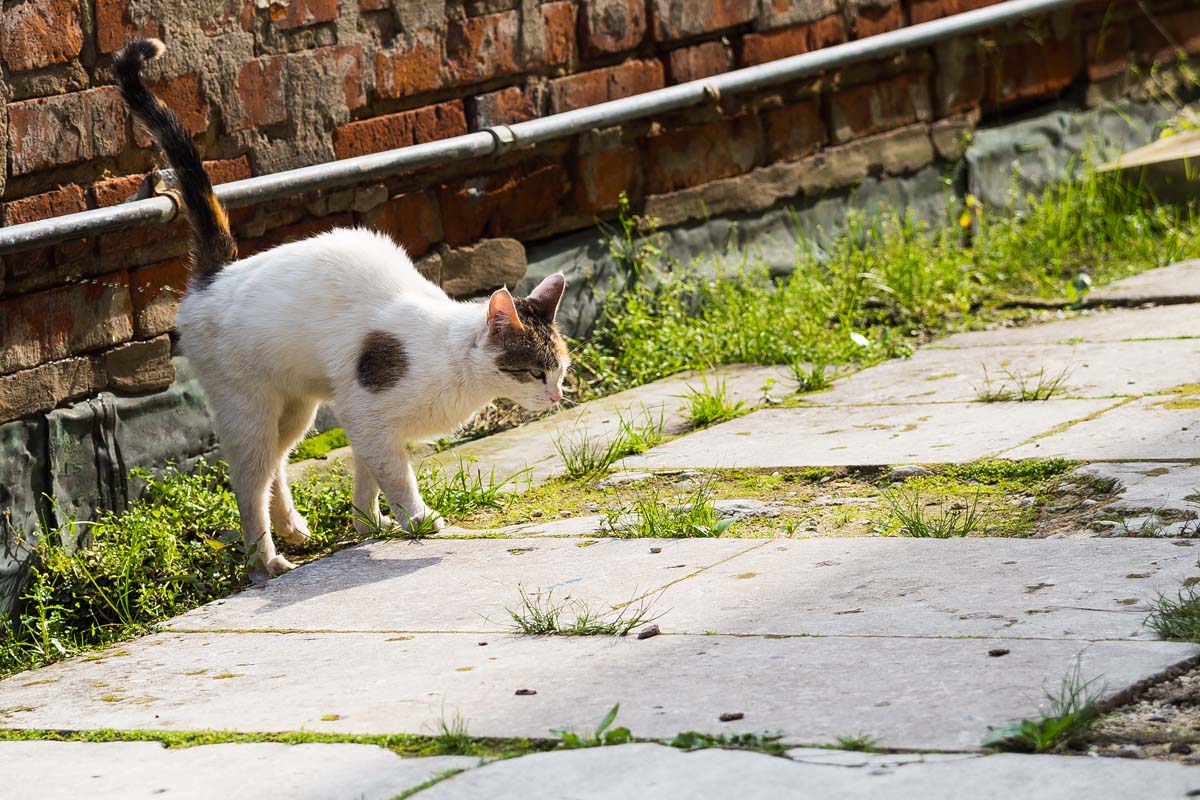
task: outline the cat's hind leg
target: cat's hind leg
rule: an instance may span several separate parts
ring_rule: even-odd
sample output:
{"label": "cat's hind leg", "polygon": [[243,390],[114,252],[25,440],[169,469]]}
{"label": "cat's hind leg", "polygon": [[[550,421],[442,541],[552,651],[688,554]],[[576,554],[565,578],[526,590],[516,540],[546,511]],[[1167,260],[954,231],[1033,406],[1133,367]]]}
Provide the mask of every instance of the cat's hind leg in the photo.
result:
{"label": "cat's hind leg", "polygon": [[278,449],[282,450],[272,484],[270,503],[270,519],[275,532],[292,544],[300,544],[309,538],[310,530],[307,521],[296,509],[291,495],[287,477],[288,453],[311,426],[317,410],[317,402],[308,400],[294,399],[285,403],[278,425],[279,434]]}

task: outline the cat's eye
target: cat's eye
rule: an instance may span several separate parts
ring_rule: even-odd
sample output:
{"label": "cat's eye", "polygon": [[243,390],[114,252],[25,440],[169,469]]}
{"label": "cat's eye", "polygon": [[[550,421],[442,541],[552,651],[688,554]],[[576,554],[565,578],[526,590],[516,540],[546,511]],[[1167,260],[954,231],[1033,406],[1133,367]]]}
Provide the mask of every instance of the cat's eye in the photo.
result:
{"label": "cat's eye", "polygon": [[528,372],[534,379],[539,380],[544,380],[547,374],[542,370],[538,370],[528,370]]}

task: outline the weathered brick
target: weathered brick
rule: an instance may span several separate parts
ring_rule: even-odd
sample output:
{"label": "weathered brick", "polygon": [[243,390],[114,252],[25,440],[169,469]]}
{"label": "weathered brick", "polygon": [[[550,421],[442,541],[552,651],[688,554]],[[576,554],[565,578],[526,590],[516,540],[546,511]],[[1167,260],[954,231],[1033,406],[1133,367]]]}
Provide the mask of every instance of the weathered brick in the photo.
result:
{"label": "weathered brick", "polygon": [[897,0],[890,5],[883,7],[871,6],[858,9],[854,19],[854,33],[857,38],[865,38],[873,36],[889,31],[898,29],[904,26],[904,15],[901,3]]}
{"label": "weathered brick", "polygon": [[948,116],[972,111],[978,109],[985,95],[987,83],[986,61],[987,56],[980,42],[973,38],[962,38],[942,42],[935,46],[936,69],[934,75],[938,116]]}
{"label": "weathered brick", "polygon": [[365,11],[375,11],[384,9],[388,7],[388,0],[357,0],[357,5],[360,10]]}
{"label": "weathered brick", "polygon": [[714,180],[747,172],[757,164],[759,131],[755,120],[749,116],[675,131],[647,139],[645,143],[645,189],[648,194],[661,194]]}
{"label": "weathered brick", "polygon": [[834,14],[815,21],[808,26],[809,32],[809,44],[810,50],[819,50],[837,44],[844,43],[848,39],[844,18],[839,14]]}
{"label": "weathered brick", "polygon": [[481,241],[471,246],[453,249],[444,246],[418,263],[418,269],[441,287],[448,294],[454,297],[467,297],[496,289],[502,286],[513,286],[524,277],[527,267],[524,246],[517,240],[506,238],[498,238]]}
{"label": "weathered brick", "polygon": [[90,190],[91,197],[96,207],[107,207],[122,203],[135,195],[145,178],[143,173],[119,177],[103,179],[94,183]]}
{"label": "weathered brick", "polygon": [[497,91],[475,97],[469,104],[472,129],[478,130],[495,125],[514,123],[529,120],[539,115],[531,94],[525,87],[512,86]]}
{"label": "weathered brick", "polygon": [[31,222],[86,210],[87,206],[85,200],[83,190],[76,184],[59,187],[55,190],[0,204],[0,226],[9,226]]}
{"label": "weathered brick", "polygon": [[1006,47],[993,61],[988,89],[988,102],[995,105],[1005,105],[1055,95],[1070,85],[1073,81],[1075,61],[1073,49],[1069,42],[1053,42],[1042,44],[1034,42],[1025,42]]}
{"label": "weathered brick", "polygon": [[100,278],[0,302],[0,374],[24,369],[86,351],[127,341],[132,335],[131,310],[128,277],[125,273],[115,273]]}
{"label": "weathered brick", "polygon": [[545,64],[528,65],[532,67],[567,64],[573,60],[575,51],[576,8],[574,2],[563,2],[544,3],[541,7],[545,34],[544,49]]}
{"label": "weathered brick", "polygon": [[671,82],[677,84],[712,76],[728,71],[733,68],[733,56],[731,48],[720,40],[673,50],[668,54],[668,71]]}
{"label": "weathered brick", "polygon": [[455,101],[349,123],[335,129],[333,137],[335,153],[339,159],[381,151],[463,134],[467,129],[462,102]]}
{"label": "weathered brick", "polygon": [[286,4],[271,3],[268,8],[271,20],[275,27],[286,30],[335,20],[338,14],[338,0],[289,0]]}
{"label": "weathered brick", "polygon": [[[67,263],[79,258],[88,252],[90,245],[86,238],[61,243],[51,247],[14,254],[3,259],[7,263],[8,282],[15,291],[24,291],[31,285],[36,288],[42,286],[52,272],[52,262]],[[87,208],[82,189],[76,185],[68,185],[48,192],[0,204],[0,226],[15,225],[83,211]]]}
{"label": "weathered brick", "polygon": [[388,234],[403,246],[410,256],[414,258],[424,254],[435,243],[442,239],[442,228],[440,212],[436,200],[427,192],[414,192],[396,196],[363,215],[362,221],[370,228]]}
{"label": "weathered brick", "polygon": [[138,338],[149,338],[169,332],[174,328],[178,302],[185,292],[190,274],[190,259],[186,257],[177,257],[164,262],[137,269],[130,274],[130,285],[134,336]]}
{"label": "weathered brick", "polygon": [[636,48],[645,37],[647,26],[645,0],[585,0],[580,18],[581,41],[585,53],[590,56],[624,52]]}
{"label": "weathered brick", "polygon": [[352,214],[347,213],[330,216],[307,218],[295,223],[272,229],[259,238],[239,243],[239,256],[243,258],[288,242],[310,237],[337,228],[353,227],[354,221]]}
{"label": "weathered brick", "polygon": [[1000,2],[1002,0],[910,0],[910,7],[909,12],[912,24],[916,24],[977,9]]}
{"label": "weathered brick", "polygon": [[459,184],[450,184],[439,187],[438,195],[445,241],[452,246],[466,244],[484,235],[512,235],[550,226],[557,217],[561,198],[566,193],[568,181],[560,164],[523,164],[507,171],[469,179]]}
{"label": "weathered brick", "polygon": [[1132,32],[1128,26],[1111,26],[1098,33],[1090,33],[1086,36],[1084,54],[1088,79],[1094,81],[1112,77],[1125,71],[1128,64],[1128,56],[1132,46]]}
{"label": "weathered brick", "polygon": [[205,161],[203,164],[212,184],[216,185],[252,177],[252,170],[248,157],[243,155],[235,158],[221,160]]}
{"label": "weathered brick", "polygon": [[285,122],[288,117],[288,109],[283,71],[284,56],[276,55],[248,61],[240,68],[237,79],[237,90],[244,112],[242,118],[231,130],[239,130],[270,125]]}
{"label": "weathered brick", "polygon": [[169,336],[162,335],[150,340],[130,342],[105,352],[100,360],[109,388],[124,392],[146,392],[164,389],[172,383],[175,377],[175,369],[170,357],[171,347]]}
{"label": "weathered brick", "polygon": [[803,103],[767,110],[763,115],[768,161],[793,160],[810,154],[825,144],[826,140],[825,126],[822,119],[818,100],[814,98]]}
{"label": "weathered brick", "polygon": [[734,27],[754,20],[758,13],[758,0],[711,0],[700,4],[692,0],[650,0],[651,6],[653,36],[658,41],[671,41]]}
{"label": "weathered brick", "polygon": [[426,29],[417,32],[409,43],[393,51],[378,51],[375,56],[376,92],[381,98],[398,99],[441,87],[443,82],[441,72],[443,57],[441,40],[437,33]]}
{"label": "weathered brick", "polygon": [[450,23],[447,28],[445,49],[447,70],[452,81],[457,84],[472,83],[518,72],[521,68],[518,52],[520,29],[519,15],[515,10],[467,18]]}
{"label": "weathered brick", "polygon": [[832,138],[838,143],[930,119],[931,103],[927,78],[922,75],[906,74],[878,82],[851,87],[835,93],[831,99]]}
{"label": "weathered brick", "polygon": [[159,20],[139,16],[136,20],[131,18],[129,6],[131,0],[95,0],[95,25],[97,46],[102,53],[110,53],[115,51],[131,38],[140,37],[162,37],[162,29]]}
{"label": "weathered brick", "polygon": [[346,108],[353,110],[366,104],[366,95],[362,80],[361,62],[363,54],[361,45],[339,45],[319,48],[313,52],[317,63],[331,79],[340,82]]}
{"label": "weathered brick", "polygon": [[1200,54],[1200,13],[1193,9],[1166,14],[1156,14],[1153,20],[1142,17],[1135,20],[1133,38],[1137,45],[1139,62],[1144,63],[1174,61],[1178,59],[1178,55],[1181,50],[1187,54]]}
{"label": "weathered brick", "polygon": [[[194,135],[206,131],[210,121],[210,106],[202,90],[199,74],[188,74],[169,78],[150,84],[151,91],[176,113],[187,130]],[[152,145],[152,139],[140,125],[135,125],[135,143],[140,147],[148,147]]]}
{"label": "weathered brick", "polygon": [[0,376],[0,420],[10,420],[31,414],[52,409],[65,402],[92,394],[104,387],[103,376],[92,358],[78,357],[45,364],[32,368]]}
{"label": "weathered brick", "polygon": [[761,30],[783,27],[812,22],[840,12],[844,0],[763,0],[759,17],[756,21],[756,27]]}
{"label": "weathered brick", "polygon": [[573,210],[578,213],[592,214],[616,207],[620,191],[630,191],[637,183],[639,171],[639,152],[635,147],[625,146],[619,148],[578,156],[574,165],[571,197]]}
{"label": "weathered brick", "polygon": [[72,60],[79,55],[83,42],[79,0],[27,0],[23,3],[9,6],[2,11],[3,23],[0,27],[0,56],[10,71],[15,72],[37,69]]}
{"label": "weathered brick", "polygon": [[844,22],[840,15],[834,15],[806,25],[746,35],[743,39],[743,65],[755,65],[823,48],[847,40]]}
{"label": "weathered brick", "polygon": [[664,86],[663,64],[656,59],[626,61],[616,66],[575,74],[550,81],[549,92],[550,113],[554,113],[587,106],[653,90]]}
{"label": "weathered brick", "polygon": [[25,174],[49,167],[71,164],[119,154],[125,146],[125,111],[118,91],[114,86],[8,104],[9,163],[12,175]]}

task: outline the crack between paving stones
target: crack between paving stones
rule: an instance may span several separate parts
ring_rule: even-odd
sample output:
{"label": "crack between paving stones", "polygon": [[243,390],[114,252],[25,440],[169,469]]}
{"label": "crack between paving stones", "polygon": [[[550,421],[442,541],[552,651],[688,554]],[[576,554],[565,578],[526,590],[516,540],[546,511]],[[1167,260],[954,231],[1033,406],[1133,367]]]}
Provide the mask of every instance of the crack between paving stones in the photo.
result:
{"label": "crack between paving stones", "polygon": [[[1080,424],[1094,420],[1108,413],[1138,400],[1142,396],[1127,396],[1119,402],[1097,411],[1079,418],[1062,423],[1017,444],[1006,448],[1000,451],[993,457],[1002,458],[1005,454],[1017,449],[1049,437],[1063,433]],[[1040,402],[1054,402],[1052,399]]]}

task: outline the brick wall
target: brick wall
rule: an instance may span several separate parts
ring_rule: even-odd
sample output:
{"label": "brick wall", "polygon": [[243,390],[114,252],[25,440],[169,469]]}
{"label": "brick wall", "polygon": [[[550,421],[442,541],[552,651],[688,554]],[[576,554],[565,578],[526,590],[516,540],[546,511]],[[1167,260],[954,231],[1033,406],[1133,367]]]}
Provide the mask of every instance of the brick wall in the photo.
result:
{"label": "brick wall", "polygon": [[[0,225],[116,204],[132,195],[158,158],[146,137],[127,122],[111,77],[111,54],[131,34],[157,34],[169,44],[167,55],[147,68],[149,81],[192,130],[216,183],[421,142],[576,108],[819,48],[986,5],[988,0],[255,0],[4,0],[0,28],[0,155]],[[491,158],[232,213],[243,255],[337,225],[361,223],[389,232],[406,245],[425,271],[454,294],[471,294],[521,277],[525,243],[588,227],[613,212],[620,190],[670,224],[720,211],[752,210],[780,200],[837,189],[870,174],[918,169],[937,157],[952,159],[958,137],[973,126],[1053,99],[1092,105],[1132,89],[1131,68],[1175,59],[1175,46],[1200,53],[1200,16],[1191,0],[1152,0],[1148,4],[1095,2],[1035,20],[677,114]],[[185,225],[179,221],[165,228],[136,229],[9,256],[0,263],[0,423],[39,413],[105,389],[128,393],[156,391],[172,382],[171,341],[174,307],[187,278]],[[753,193],[721,188],[747,172],[760,177]]]}

